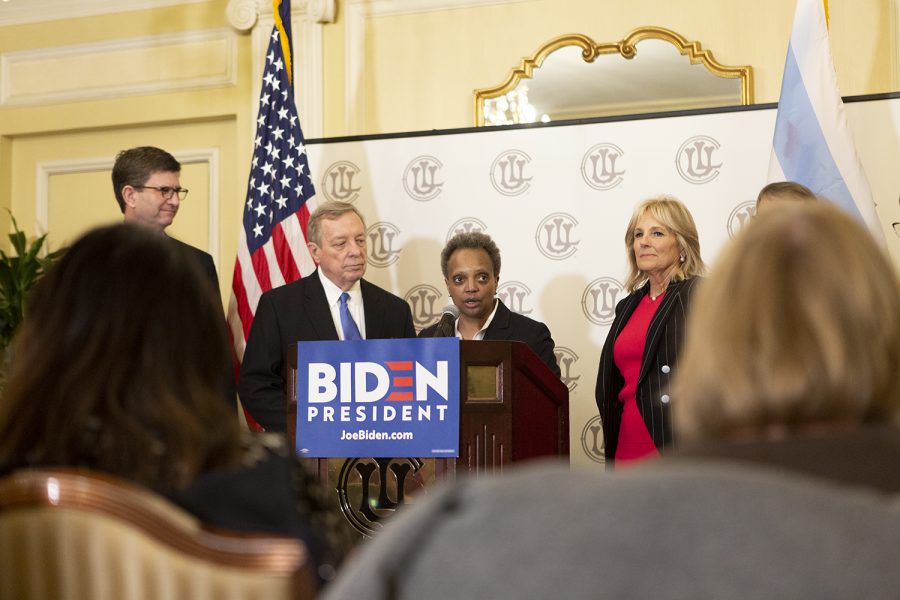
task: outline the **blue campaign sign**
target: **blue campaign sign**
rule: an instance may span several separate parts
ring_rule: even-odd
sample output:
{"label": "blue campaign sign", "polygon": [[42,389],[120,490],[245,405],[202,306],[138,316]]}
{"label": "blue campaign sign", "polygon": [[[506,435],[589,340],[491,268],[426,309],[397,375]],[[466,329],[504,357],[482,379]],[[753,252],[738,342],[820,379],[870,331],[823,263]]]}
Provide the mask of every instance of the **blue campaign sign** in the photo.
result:
{"label": "blue campaign sign", "polygon": [[300,456],[311,457],[458,457],[460,405],[459,376],[459,339],[455,338],[438,338],[348,341],[298,342],[296,450]]}

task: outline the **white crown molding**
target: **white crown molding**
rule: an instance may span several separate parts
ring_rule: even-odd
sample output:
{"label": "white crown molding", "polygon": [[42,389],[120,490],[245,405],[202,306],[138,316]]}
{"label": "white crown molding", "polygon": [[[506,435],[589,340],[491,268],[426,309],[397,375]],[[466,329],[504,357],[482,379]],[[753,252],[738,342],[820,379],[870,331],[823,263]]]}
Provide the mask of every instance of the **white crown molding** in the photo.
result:
{"label": "white crown molding", "polygon": [[261,8],[259,4],[258,0],[229,0],[226,9],[226,17],[231,26],[242,33],[250,30],[256,25]]}
{"label": "white crown molding", "polygon": [[93,16],[159,8],[178,5],[209,2],[214,0],[15,0],[0,4],[0,27],[21,24]]}
{"label": "white crown molding", "polygon": [[[103,172],[110,173],[116,159],[111,156],[94,158],[51,161],[44,161],[36,163],[36,203],[35,216],[37,235],[49,231],[49,184],[51,175]],[[208,252],[212,257],[218,271],[221,264],[220,257],[220,229],[219,225],[221,209],[220,188],[220,160],[218,148],[191,149],[171,153],[182,164],[206,164],[208,169],[209,206],[208,211]]]}
{"label": "white crown molding", "polygon": [[[230,24],[239,31],[244,32],[251,30],[256,24],[259,16],[269,16],[273,15],[271,3],[258,0],[229,0],[226,10],[226,16]],[[321,24],[334,23],[336,8],[336,0],[308,0],[294,3],[292,7],[292,15],[296,13],[305,13],[311,21]]]}
{"label": "white crown molding", "polygon": [[[0,54],[0,106],[15,105],[30,105],[127,96],[220,87],[235,85],[237,81],[237,46],[235,33],[226,28],[221,28],[84,44],[12,52]],[[150,74],[144,81],[136,83],[116,83],[114,77],[105,85],[91,85],[81,89],[73,88],[37,93],[16,90],[13,69],[33,62],[36,68],[46,69],[41,63],[91,58],[101,64],[105,57],[109,57],[121,52],[144,51],[148,53],[148,62],[152,62],[151,54],[155,51],[171,47],[223,42],[226,49],[224,72],[213,72],[188,78],[158,78],[154,80]],[[185,52],[185,61],[190,61],[189,52]]]}
{"label": "white crown molding", "polygon": [[367,107],[363,81],[365,66],[366,21],[371,18],[415,14],[456,9],[531,2],[535,0],[346,0],[345,11],[346,15],[345,58],[346,62],[345,77],[345,120],[348,134],[364,133],[364,117],[357,117],[357,107]]}

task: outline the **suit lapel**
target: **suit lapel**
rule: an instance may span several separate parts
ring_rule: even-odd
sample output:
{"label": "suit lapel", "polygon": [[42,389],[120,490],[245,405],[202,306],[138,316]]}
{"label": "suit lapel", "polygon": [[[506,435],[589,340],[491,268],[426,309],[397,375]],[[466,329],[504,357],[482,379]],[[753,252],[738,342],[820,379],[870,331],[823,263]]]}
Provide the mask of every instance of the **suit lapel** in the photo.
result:
{"label": "suit lapel", "polygon": [[339,339],[325,293],[320,278],[321,274],[317,271],[301,281],[305,281],[304,292],[306,303],[306,313],[319,340],[335,340]]}
{"label": "suit lapel", "polygon": [[496,311],[492,320],[486,331],[483,339],[488,340],[509,340],[509,331],[511,311],[498,299]]}
{"label": "suit lapel", "polygon": [[638,379],[638,385],[646,377],[651,367],[649,357],[654,354],[661,340],[663,332],[668,321],[668,315],[675,306],[679,298],[681,287],[681,282],[675,282],[669,284],[661,303],[650,322],[647,333],[640,372]]}
{"label": "suit lapel", "polygon": [[386,313],[380,309],[380,304],[381,298],[374,285],[370,284],[364,280],[360,280],[360,284],[363,301],[363,306],[365,318],[366,339],[380,339],[387,336],[383,335],[385,323]]}
{"label": "suit lapel", "polygon": [[613,325],[614,331],[609,332],[614,342],[617,338],[622,329],[626,324],[637,307],[644,294],[644,287],[643,287],[635,293],[631,294],[627,297],[621,313],[617,317]]}

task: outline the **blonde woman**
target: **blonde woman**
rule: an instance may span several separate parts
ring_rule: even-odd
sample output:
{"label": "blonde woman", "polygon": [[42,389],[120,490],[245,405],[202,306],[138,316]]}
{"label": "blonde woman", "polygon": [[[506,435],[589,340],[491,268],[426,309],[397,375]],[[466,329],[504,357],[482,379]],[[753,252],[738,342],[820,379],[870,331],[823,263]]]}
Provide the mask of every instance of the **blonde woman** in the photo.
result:
{"label": "blonde woman", "polygon": [[603,425],[605,458],[607,465],[652,457],[673,443],[673,435],[670,409],[669,380],[675,370],[691,295],[698,277],[706,272],[700,253],[699,238],[693,218],[683,203],[672,197],[659,197],[642,202],[634,212],[625,233],[625,246],[630,268],[625,287],[630,294],[616,305],[614,319],[602,351],[595,394]]}
{"label": "blonde woman", "polygon": [[900,409],[900,286],[893,267],[862,225],[828,203],[798,203],[762,216],[723,253],[714,274],[697,295],[673,395],[676,425],[681,437],[699,443],[689,453],[763,462],[843,481],[900,492],[900,430],[894,426]]}

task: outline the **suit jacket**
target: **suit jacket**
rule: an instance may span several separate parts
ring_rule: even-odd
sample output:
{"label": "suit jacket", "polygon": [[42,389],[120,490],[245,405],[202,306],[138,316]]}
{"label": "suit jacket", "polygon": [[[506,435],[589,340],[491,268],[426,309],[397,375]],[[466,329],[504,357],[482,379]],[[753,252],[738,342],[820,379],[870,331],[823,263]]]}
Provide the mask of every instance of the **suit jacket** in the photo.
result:
{"label": "suit jacket", "polygon": [[[244,355],[240,374],[239,393],[242,403],[256,421],[268,431],[286,431],[285,378],[285,357],[287,349],[298,341],[323,341],[339,339],[318,272],[294,282],[268,291],[261,296],[254,318]],[[364,309],[367,339],[414,338],[415,332],[410,307],[404,300],[364,280],[360,280]]]}
{"label": "suit jacket", "polygon": [[215,264],[210,254],[174,238],[168,238],[173,241],[183,252],[192,258],[200,269],[209,283],[213,286],[216,296],[220,298],[219,286]]}
{"label": "suit jacket", "polygon": [[[560,371],[554,351],[555,345],[548,327],[543,323],[511,311],[498,299],[496,312],[484,335],[484,340],[504,340],[525,342],[531,349],[548,367],[556,376],[560,377]],[[419,337],[432,337],[439,323],[435,323],[419,332]]]}
{"label": "suit jacket", "polygon": [[[636,402],[645,424],[657,448],[661,450],[672,445],[673,436],[668,387],[677,362],[677,356],[682,344],[688,307],[697,278],[670,283],[654,316],[649,324],[636,391]],[[615,459],[622,408],[618,395],[624,385],[624,379],[614,362],[613,351],[614,343],[641,300],[649,291],[649,282],[618,303],[615,310],[615,316],[602,350],[595,392],[596,400],[600,412],[604,436],[604,450],[607,463],[611,465]]]}
{"label": "suit jacket", "polygon": [[[210,254],[170,236],[169,239],[179,248],[182,253],[195,263],[211,286],[216,299],[221,301],[218,279],[214,262]],[[229,408],[236,409],[237,389],[234,370],[231,361],[227,362],[222,374],[222,378],[225,392],[224,399]],[[231,348],[228,348],[228,355],[232,355]]]}

